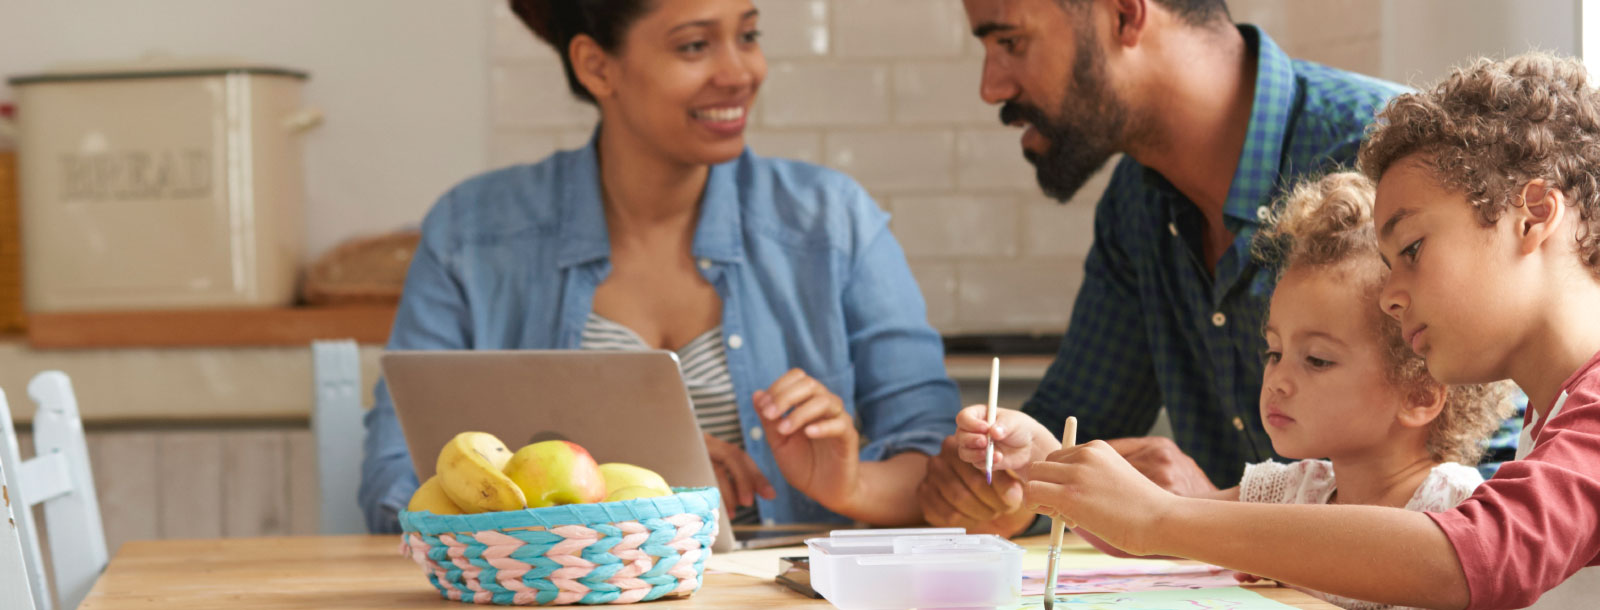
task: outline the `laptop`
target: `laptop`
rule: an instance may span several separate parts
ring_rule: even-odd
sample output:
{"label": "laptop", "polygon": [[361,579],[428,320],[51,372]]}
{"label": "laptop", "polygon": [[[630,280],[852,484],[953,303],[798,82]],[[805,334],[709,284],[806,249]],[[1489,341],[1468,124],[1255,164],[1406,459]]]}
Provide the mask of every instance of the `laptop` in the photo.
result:
{"label": "laptop", "polygon": [[[433,476],[439,450],[460,431],[484,431],[496,435],[513,451],[527,444],[548,440],[567,440],[585,447],[599,463],[624,462],[654,470],[676,487],[715,487],[717,482],[675,353],[668,351],[532,350],[388,351],[379,360],[419,480]],[[826,534],[828,528],[732,528],[725,510],[719,510],[719,527],[712,551],[800,544],[805,538]]]}

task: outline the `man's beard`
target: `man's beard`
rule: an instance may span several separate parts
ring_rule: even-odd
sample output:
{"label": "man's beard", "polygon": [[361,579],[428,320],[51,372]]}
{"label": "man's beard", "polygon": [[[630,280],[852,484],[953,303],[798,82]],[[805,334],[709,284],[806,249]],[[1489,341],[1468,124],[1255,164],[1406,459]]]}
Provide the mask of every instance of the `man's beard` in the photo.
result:
{"label": "man's beard", "polygon": [[1045,194],[1061,202],[1067,202],[1122,147],[1128,124],[1128,110],[1116,97],[1107,84],[1105,64],[1101,56],[1092,29],[1079,28],[1077,48],[1071,75],[1071,86],[1058,111],[1059,119],[1052,119],[1037,107],[1017,102],[1005,102],[1000,111],[1001,122],[1008,125],[1022,120],[1033,126],[1050,144],[1044,154],[1024,149],[1024,157],[1035,166],[1037,181]]}

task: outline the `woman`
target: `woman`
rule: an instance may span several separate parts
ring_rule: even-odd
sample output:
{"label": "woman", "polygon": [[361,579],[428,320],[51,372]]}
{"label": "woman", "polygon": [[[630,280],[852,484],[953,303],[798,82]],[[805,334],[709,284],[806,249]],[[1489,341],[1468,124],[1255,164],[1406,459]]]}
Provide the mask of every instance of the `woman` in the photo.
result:
{"label": "woman", "polygon": [[[751,0],[512,0],[516,14],[561,55],[572,93],[599,107],[602,122],[587,147],[555,154],[540,163],[489,172],[452,189],[427,216],[390,339],[389,349],[668,349],[678,351],[729,513],[738,522],[784,523],[853,520],[879,525],[909,524],[921,520],[914,493],[927,461],[954,427],[959,395],[943,371],[941,339],[926,323],[924,303],[884,215],[857,184],[840,173],[798,162],[761,158],[745,150],[742,130],[766,70]],[[372,530],[390,532],[417,483],[384,383],[369,414],[360,500]]]}

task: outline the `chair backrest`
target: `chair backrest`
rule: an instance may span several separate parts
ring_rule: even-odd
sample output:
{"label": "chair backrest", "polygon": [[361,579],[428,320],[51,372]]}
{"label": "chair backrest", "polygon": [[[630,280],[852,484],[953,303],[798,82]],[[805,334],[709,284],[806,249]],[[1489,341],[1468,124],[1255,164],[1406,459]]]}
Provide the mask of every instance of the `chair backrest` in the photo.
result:
{"label": "chair backrest", "polygon": [[[5,519],[4,523],[0,523],[0,608],[24,610],[33,610],[34,606],[29,578],[29,573],[24,564],[20,530],[14,518],[10,499],[12,495],[6,482],[4,467],[0,464],[0,519]],[[0,402],[4,401],[3,393],[0,393]]]}
{"label": "chair backrest", "polygon": [[69,377],[60,371],[46,371],[35,376],[28,385],[29,396],[38,406],[33,422],[35,457],[22,462],[9,405],[0,399],[0,466],[13,475],[11,489],[17,498],[14,513],[35,607],[39,610],[53,609],[44,571],[36,524],[32,520],[32,507],[42,504],[49,537],[56,596],[64,608],[77,608],[109,561],[83,427]]}
{"label": "chair backrest", "polygon": [[322,534],[366,534],[365,522],[357,502],[364,433],[361,393],[365,387],[362,382],[360,356],[357,344],[352,340],[313,341],[314,399],[312,426],[317,448],[318,482],[320,496],[319,529]]}

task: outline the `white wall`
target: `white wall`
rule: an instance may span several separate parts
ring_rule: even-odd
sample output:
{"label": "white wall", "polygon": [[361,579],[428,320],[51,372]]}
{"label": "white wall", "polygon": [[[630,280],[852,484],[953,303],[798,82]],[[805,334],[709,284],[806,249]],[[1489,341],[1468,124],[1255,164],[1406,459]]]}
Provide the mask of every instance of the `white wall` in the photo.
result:
{"label": "white wall", "polygon": [[1535,49],[1575,56],[1579,50],[1579,0],[1390,0],[1382,4],[1381,77],[1413,85],[1425,85],[1445,75],[1453,67],[1479,56],[1504,57]]}
{"label": "white wall", "polygon": [[[384,231],[417,221],[443,189],[488,166],[489,0],[0,0],[0,75],[39,72],[56,63],[132,59],[154,49],[178,56],[230,56],[309,71],[304,100],[326,112],[326,122],[306,137],[307,198],[307,260],[349,236]],[[0,83],[0,100],[13,98],[8,87]]]}

